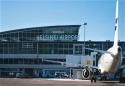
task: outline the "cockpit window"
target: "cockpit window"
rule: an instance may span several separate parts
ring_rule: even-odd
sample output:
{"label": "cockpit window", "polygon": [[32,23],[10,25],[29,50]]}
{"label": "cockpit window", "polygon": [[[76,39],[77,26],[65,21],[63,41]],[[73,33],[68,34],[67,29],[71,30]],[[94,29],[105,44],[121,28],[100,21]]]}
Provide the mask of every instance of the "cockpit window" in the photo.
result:
{"label": "cockpit window", "polygon": [[118,51],[121,52],[121,47],[120,48],[119,46]]}

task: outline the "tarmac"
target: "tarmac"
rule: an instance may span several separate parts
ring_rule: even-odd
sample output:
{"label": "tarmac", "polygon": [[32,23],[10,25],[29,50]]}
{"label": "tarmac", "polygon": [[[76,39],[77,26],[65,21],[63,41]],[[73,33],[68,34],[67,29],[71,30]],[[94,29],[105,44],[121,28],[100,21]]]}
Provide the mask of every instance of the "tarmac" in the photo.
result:
{"label": "tarmac", "polygon": [[95,83],[91,83],[91,81],[89,80],[84,80],[70,79],[50,79],[36,78],[27,78],[29,79],[23,78],[0,78],[0,86],[125,86],[125,83],[120,83],[117,81],[98,81]]}

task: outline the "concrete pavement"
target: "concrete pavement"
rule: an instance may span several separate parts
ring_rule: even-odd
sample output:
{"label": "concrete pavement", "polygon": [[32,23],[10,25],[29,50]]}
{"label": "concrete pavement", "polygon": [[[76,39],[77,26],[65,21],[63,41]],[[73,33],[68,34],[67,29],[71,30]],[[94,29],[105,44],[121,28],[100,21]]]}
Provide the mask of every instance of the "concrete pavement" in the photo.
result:
{"label": "concrete pavement", "polygon": [[105,81],[103,82],[101,81],[97,81],[96,83],[92,83],[88,80],[78,80],[64,79],[49,79],[35,78],[26,79],[14,78],[0,78],[0,86],[125,86],[125,84],[124,83],[120,83],[112,81],[113,82],[109,81]]}

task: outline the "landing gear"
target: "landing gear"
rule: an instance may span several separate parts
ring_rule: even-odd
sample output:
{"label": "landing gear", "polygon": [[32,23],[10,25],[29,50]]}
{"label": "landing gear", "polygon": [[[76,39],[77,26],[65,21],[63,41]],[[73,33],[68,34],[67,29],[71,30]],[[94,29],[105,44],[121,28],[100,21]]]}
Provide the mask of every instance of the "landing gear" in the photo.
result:
{"label": "landing gear", "polygon": [[96,77],[94,76],[91,77],[91,82],[96,82]]}
{"label": "landing gear", "polygon": [[121,69],[120,72],[120,73],[119,77],[120,75],[119,79],[120,84],[121,83],[125,83],[125,69]]}
{"label": "landing gear", "polygon": [[96,82],[96,70],[93,69],[92,71],[91,82],[92,84],[92,82]]}

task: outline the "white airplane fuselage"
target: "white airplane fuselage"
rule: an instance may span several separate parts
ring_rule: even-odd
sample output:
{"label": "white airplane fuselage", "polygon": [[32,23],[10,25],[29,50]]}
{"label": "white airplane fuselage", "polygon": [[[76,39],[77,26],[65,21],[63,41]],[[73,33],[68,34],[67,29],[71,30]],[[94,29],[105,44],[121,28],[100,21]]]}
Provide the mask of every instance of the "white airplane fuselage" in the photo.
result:
{"label": "white airplane fuselage", "polygon": [[98,62],[98,68],[100,69],[101,73],[109,72],[107,73],[112,72],[116,72],[118,70],[121,63],[121,48],[118,46],[114,46],[110,48],[106,51],[111,52],[111,54],[109,53],[104,53],[100,58]]}

